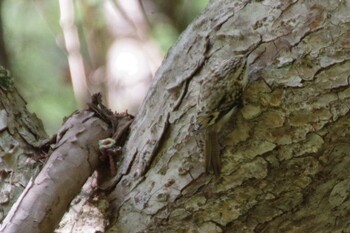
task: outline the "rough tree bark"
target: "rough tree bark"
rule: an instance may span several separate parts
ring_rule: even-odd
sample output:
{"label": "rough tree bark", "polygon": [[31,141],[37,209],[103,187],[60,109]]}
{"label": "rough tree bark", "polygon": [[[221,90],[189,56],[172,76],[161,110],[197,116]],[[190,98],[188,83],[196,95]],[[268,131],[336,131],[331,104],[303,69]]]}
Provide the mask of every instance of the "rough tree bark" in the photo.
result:
{"label": "rough tree bark", "polygon": [[[112,219],[108,232],[350,232],[348,221],[349,205],[349,152],[350,62],[350,20],[348,16],[350,1],[248,1],[214,0],[183,34],[164,62],[146,99],[135,119],[116,176],[102,184],[100,188],[107,193]],[[211,71],[228,59],[238,55],[247,57],[250,83],[243,92],[241,107],[218,136],[221,149],[222,168],[220,177],[205,173],[203,147],[190,130],[198,113],[197,104],[203,80],[211,79]]]}
{"label": "rough tree bark", "polygon": [[42,162],[39,148],[47,139],[47,135],[43,129],[43,125],[36,115],[28,112],[26,108],[26,103],[16,90],[8,87],[10,86],[6,79],[7,74],[0,73],[0,78],[0,181],[0,220],[2,221],[9,210],[24,189],[29,180],[39,172]]}
{"label": "rough tree bark", "polygon": [[[350,1],[241,1],[221,0],[211,2],[201,15],[185,31],[156,74],[156,79],[132,126],[123,161],[120,166],[116,177],[105,186],[114,188],[109,197],[113,208],[114,223],[108,232],[310,232],[349,232],[348,217],[350,207],[348,198],[349,190],[348,166],[349,142],[349,123],[350,27],[348,13],[350,9]],[[222,157],[223,165],[221,175],[217,177],[205,173],[202,150],[191,133],[191,126],[196,115],[200,86],[204,80],[211,78],[211,70],[233,56],[247,55],[250,83],[243,94],[242,106],[219,136],[222,147]]]}

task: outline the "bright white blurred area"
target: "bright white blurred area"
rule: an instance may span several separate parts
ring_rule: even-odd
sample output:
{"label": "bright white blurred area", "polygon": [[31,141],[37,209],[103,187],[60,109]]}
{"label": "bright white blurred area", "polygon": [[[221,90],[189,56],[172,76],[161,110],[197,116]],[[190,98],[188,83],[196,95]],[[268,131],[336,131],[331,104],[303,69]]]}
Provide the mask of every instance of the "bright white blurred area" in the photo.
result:
{"label": "bright white blurred area", "polygon": [[[162,57],[160,50],[148,36],[148,28],[139,1],[133,0],[131,1],[119,1],[119,6],[123,11],[118,10],[110,1],[106,1],[105,6],[106,19],[109,30],[114,37],[114,41],[109,48],[107,56],[106,71],[107,83],[106,87],[107,91],[106,96],[108,106],[113,110],[120,112],[127,110],[131,115],[136,113],[146,94],[153,76],[161,61]],[[123,14],[128,16],[124,18]]]}
{"label": "bright white blurred area", "polygon": [[109,51],[107,62],[107,85],[108,89],[107,100],[108,106],[112,109],[118,111],[123,111],[128,110],[129,113],[134,114],[136,113],[138,108],[145,96],[156,68],[157,66],[151,63],[149,56],[143,47],[144,45],[138,41],[133,39],[119,39],[114,42]]}

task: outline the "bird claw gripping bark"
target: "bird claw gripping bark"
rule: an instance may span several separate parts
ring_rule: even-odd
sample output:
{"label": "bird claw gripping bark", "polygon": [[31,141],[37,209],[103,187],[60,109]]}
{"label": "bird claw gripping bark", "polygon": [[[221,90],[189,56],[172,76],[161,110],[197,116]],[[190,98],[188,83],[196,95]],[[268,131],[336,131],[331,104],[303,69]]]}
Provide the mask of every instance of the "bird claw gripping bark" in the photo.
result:
{"label": "bird claw gripping bark", "polygon": [[238,107],[241,100],[242,93],[248,82],[247,61],[246,57],[233,57],[225,61],[221,64],[215,65],[211,68],[212,73],[210,78],[207,78],[202,81],[197,107],[197,114],[193,130],[195,132],[201,133],[204,137],[204,149],[206,164],[206,171],[208,172],[213,171],[215,175],[219,175],[221,167],[220,150],[217,139],[217,135],[225,124],[237,110]]}

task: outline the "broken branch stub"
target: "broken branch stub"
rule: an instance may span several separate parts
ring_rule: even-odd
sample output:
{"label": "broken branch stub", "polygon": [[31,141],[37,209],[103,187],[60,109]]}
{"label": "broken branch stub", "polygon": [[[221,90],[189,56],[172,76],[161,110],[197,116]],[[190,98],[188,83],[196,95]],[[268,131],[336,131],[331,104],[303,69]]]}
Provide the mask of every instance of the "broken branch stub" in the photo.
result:
{"label": "broken branch stub", "polygon": [[0,232],[26,232],[30,233],[53,232],[65,212],[71,201],[80,191],[82,186],[98,165],[98,140],[111,136],[111,132],[108,128],[107,124],[100,119],[94,116],[94,113],[86,110],[76,113],[65,122],[57,137],[57,142],[50,157],[42,170],[36,178],[31,180],[16,203],[12,208],[2,225]]}
{"label": "broken branch stub", "polygon": [[31,179],[23,192],[8,214],[0,228],[1,233],[23,232],[32,233],[42,233],[53,232],[59,222],[73,199],[80,191],[82,187],[88,178],[98,167],[100,162],[99,158],[100,154],[99,140],[105,139],[111,137],[115,140],[117,146],[122,146],[129,126],[133,119],[133,117],[127,114],[114,114],[102,105],[100,95],[94,95],[92,103],[89,105],[90,109],[77,112],[67,119],[57,135],[56,139],[56,143],[53,147],[53,151],[43,169],[35,179]]}

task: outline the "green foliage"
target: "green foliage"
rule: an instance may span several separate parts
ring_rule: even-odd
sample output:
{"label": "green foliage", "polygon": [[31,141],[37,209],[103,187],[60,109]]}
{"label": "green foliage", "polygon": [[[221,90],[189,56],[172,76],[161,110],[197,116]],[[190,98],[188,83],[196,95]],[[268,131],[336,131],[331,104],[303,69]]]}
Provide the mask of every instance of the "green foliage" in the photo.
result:
{"label": "green foliage", "polygon": [[168,51],[170,47],[174,44],[174,42],[178,36],[178,33],[176,29],[170,24],[162,23],[158,23],[154,28],[152,32],[152,36],[157,42],[160,48],[164,53]]}
{"label": "green foliage", "polygon": [[172,45],[173,45],[180,34],[185,28],[204,8],[208,4],[208,0],[203,0],[191,1],[185,0],[173,1],[155,0],[155,2],[165,15],[159,16],[158,17],[154,16],[154,18],[151,22],[153,26],[152,35],[153,39],[158,43],[160,47],[163,52],[167,52]]}
{"label": "green foliage", "polygon": [[15,77],[15,85],[27,101],[30,111],[35,112],[42,120],[48,133],[51,134],[57,131],[61,124],[63,117],[68,115],[76,109],[73,92],[71,86],[64,82],[64,72],[67,67],[67,58],[63,48],[58,47],[56,40],[60,40],[61,30],[59,23],[59,12],[58,1],[5,1],[2,8],[3,15],[5,38],[7,48],[12,62],[11,66],[11,70]]}

